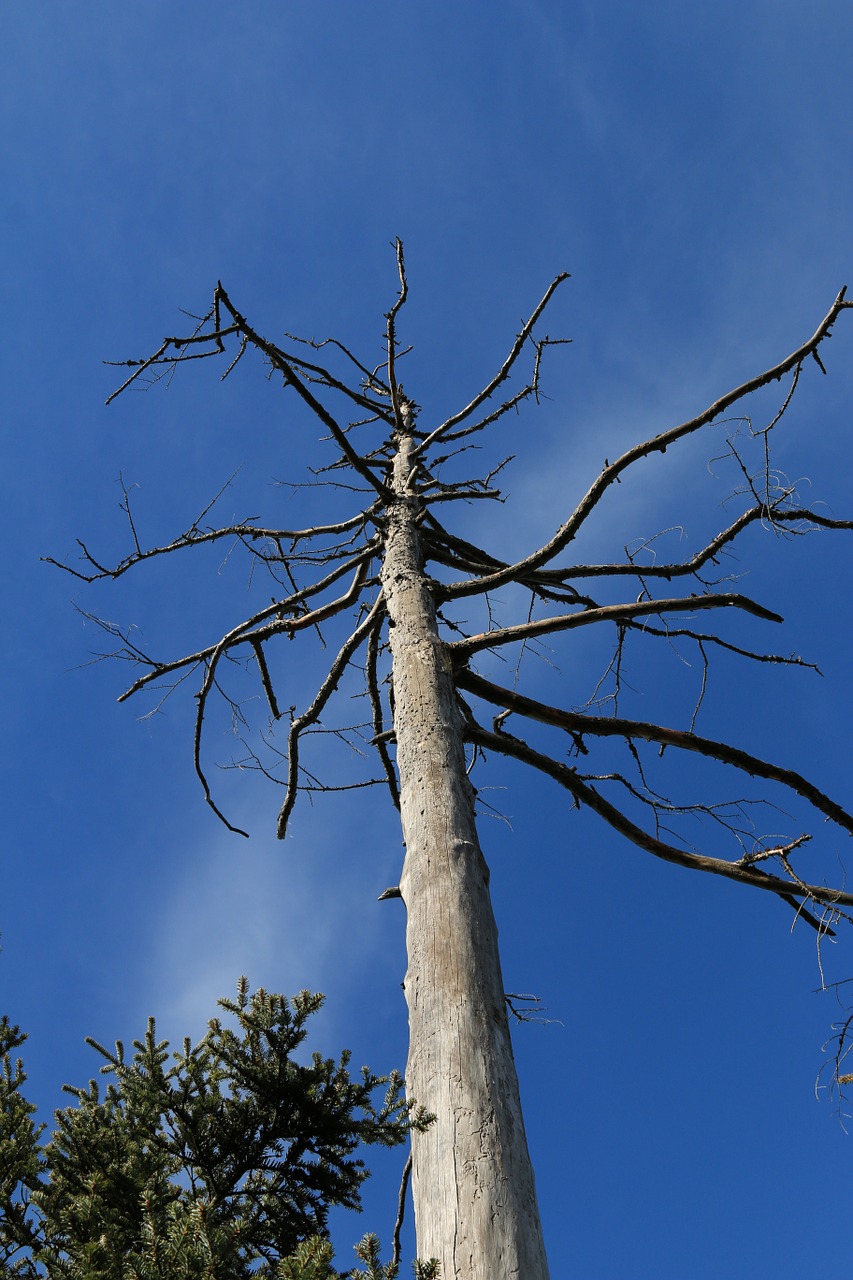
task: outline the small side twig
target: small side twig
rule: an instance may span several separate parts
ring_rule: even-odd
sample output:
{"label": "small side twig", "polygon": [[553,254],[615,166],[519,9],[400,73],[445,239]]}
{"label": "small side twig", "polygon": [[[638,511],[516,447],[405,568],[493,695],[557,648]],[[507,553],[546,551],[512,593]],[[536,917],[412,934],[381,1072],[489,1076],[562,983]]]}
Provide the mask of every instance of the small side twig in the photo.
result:
{"label": "small side twig", "polygon": [[410,1149],[402,1175],[398,1199],[398,1207],[392,1240],[392,1267],[399,1269],[401,1249],[401,1233],[404,1219],[406,1194],[411,1173],[413,1160],[411,1148]]}

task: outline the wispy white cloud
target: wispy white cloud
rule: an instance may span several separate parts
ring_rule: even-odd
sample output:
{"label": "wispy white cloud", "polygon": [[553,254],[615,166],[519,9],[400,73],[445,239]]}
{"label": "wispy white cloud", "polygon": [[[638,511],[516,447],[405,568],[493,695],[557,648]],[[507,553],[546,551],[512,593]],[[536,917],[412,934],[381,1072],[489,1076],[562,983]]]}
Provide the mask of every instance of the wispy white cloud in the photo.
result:
{"label": "wispy white cloud", "polygon": [[[362,979],[375,961],[390,922],[387,908],[376,907],[376,894],[395,874],[393,863],[400,842],[378,832],[382,819],[367,827],[341,823],[337,797],[325,797],[296,824],[297,834],[280,844],[269,830],[244,841],[223,830],[214,839],[175,851],[176,875],[150,932],[151,948],[143,969],[145,1010],[156,1009],[160,1031],[169,1038],[202,1034],[220,996],[233,993],[238,976],[247,974],[253,987],[261,985],[289,994],[304,988],[343,994]],[[336,1021],[334,1008],[324,1014],[324,1020]]]}

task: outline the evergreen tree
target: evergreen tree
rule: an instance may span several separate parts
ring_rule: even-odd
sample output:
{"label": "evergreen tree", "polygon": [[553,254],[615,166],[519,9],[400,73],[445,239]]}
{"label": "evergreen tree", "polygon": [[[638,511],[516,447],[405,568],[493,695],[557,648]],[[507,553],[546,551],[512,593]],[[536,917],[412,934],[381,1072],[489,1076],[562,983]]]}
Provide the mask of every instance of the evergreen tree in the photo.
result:
{"label": "evergreen tree", "polygon": [[[237,998],[218,1002],[232,1020],[212,1019],[203,1040],[171,1052],[168,1040],[158,1040],[154,1018],[128,1057],[120,1040],[112,1051],[92,1039],[87,1041],[102,1058],[106,1089],[93,1079],[85,1088],[65,1086],[75,1103],[56,1113],[56,1129],[46,1146],[21,1089],[26,1079],[21,1062],[10,1057],[26,1037],[4,1018],[0,1030],[4,1072],[0,1123],[0,1259],[8,1275],[69,1280],[311,1280],[336,1278],[327,1219],[332,1206],[360,1209],[360,1187],[369,1174],[357,1152],[362,1144],[393,1146],[405,1141],[411,1127],[424,1128],[430,1118],[404,1101],[400,1075],[376,1076],[366,1067],[353,1079],[346,1050],[337,1061],[314,1053],[309,1063],[296,1060],[311,1018],[324,999],[305,990],[291,999],[261,989],[250,994],[246,979],[239,980]],[[392,1279],[398,1265],[381,1266],[377,1238],[370,1236],[357,1249],[370,1270],[354,1274]]]}

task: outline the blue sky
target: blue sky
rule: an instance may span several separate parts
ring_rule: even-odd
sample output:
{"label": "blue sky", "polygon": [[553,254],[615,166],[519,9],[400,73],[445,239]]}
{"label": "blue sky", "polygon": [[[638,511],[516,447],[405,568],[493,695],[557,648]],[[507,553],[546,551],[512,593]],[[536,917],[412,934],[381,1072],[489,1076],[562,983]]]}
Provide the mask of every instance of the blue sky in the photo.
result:
{"label": "blue sky", "polygon": [[[400,833],[380,792],[301,806],[286,844],[273,840],[277,796],[248,774],[217,779],[249,841],[228,834],[205,807],[192,772],[189,701],[140,723],[145,707],[114,703],[128,673],[114,664],[85,665],[101,640],[70,603],[141,629],[152,648],[171,652],[241,618],[245,579],[215,558],[136,575],[90,591],[38,560],[72,553],[77,535],[107,559],[127,550],[117,475],[131,484],[143,538],[161,540],[179,532],[238,467],[221,513],[292,523],[288,492],[270,481],[299,479],[318,456],[315,431],[255,366],[221,386],[208,366],[103,407],[117,374],[100,362],[145,354],[182,323],[178,309],[205,310],[217,277],[262,331],[338,337],[378,362],[383,315],[395,290],[392,237],[405,239],[411,292],[402,335],[415,344],[405,385],[435,420],[468,400],[495,370],[520,322],[558,270],[571,271],[546,326],[574,343],[552,354],[542,409],[506,425],[494,453],[515,452],[507,508],[462,512],[463,527],[509,551],[540,545],[608,455],[691,414],[807,338],[851,274],[851,11],[846,3],[528,3],[106,4],[7,6],[2,19],[2,195],[5,622],[2,634],[7,808],[0,981],[3,1009],[27,1028],[31,1095],[48,1109],[94,1069],[83,1036],[132,1038],[156,1012],[165,1035],[195,1034],[242,971],[269,989],[326,991],[317,1048],[348,1046],[376,1069],[405,1063],[403,908],[374,900],[399,875]],[[656,863],[569,806],[546,781],[500,767],[479,781],[513,825],[483,818],[508,988],[539,993],[555,1023],[518,1028],[514,1038],[553,1276],[794,1277],[848,1263],[846,1221],[853,1150],[830,1105],[815,1103],[812,1086],[837,1007],[819,986],[813,935],[770,898]],[[850,535],[750,542],[748,591],[787,617],[768,645],[817,661],[825,676],[721,666],[712,678],[702,727],[808,773],[850,808]],[[810,368],[778,443],[780,465],[839,515],[850,515],[853,331],[844,315],[826,354],[829,378]],[[678,523],[696,540],[728,491],[712,437],[637,473],[589,544],[620,545]],[[586,697],[591,654],[567,645],[529,669],[531,689],[567,703]],[[635,675],[647,716],[683,717],[693,678],[677,662]],[[342,1243],[369,1228],[389,1237],[399,1162],[390,1161],[371,1184],[364,1221],[342,1224]],[[853,972],[846,939],[825,956],[830,981]],[[292,646],[293,702],[310,673]],[[850,852],[821,832],[829,863]]]}

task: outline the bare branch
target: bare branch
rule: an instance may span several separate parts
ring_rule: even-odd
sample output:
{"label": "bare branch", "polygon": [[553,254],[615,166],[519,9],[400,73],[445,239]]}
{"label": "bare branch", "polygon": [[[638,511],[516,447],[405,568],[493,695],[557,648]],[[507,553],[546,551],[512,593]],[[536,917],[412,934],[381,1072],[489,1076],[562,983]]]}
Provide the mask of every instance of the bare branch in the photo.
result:
{"label": "bare branch", "polygon": [[790,522],[801,521],[822,528],[838,530],[853,530],[853,520],[827,517],[808,509],[792,509],[792,510],[776,513],[773,518],[774,522],[781,521]]}
{"label": "bare branch", "polygon": [[[757,521],[767,519],[775,520],[787,518],[776,511],[771,515],[765,504],[760,504],[742,513],[732,524],[722,531],[699,552],[686,561],[656,565],[638,565],[632,559],[624,563],[577,565],[561,569],[539,570],[544,579],[561,581],[604,576],[636,576],[662,578],[668,581],[675,577],[694,575],[751,524]],[[798,520],[804,514],[798,511],[790,517]]]}
{"label": "bare branch", "polygon": [[424,500],[431,505],[438,502],[459,501],[466,501],[485,499],[503,501],[503,494],[498,490],[458,489],[454,486],[447,486],[441,490],[425,496]]}
{"label": "bare branch", "polygon": [[[185,532],[169,543],[142,550],[137,541],[135,550],[112,567],[105,566],[97,561],[82,541],[76,540],[85,560],[95,569],[94,573],[83,573],[49,556],[40,557],[42,561],[53,565],[86,582],[107,578],[116,579],[138,564],[150,559],[188,548],[216,542],[226,538],[237,538],[246,543],[269,541],[276,544],[289,539],[293,544],[320,536],[347,532],[364,528],[379,512],[378,502],[347,519],[333,523],[295,530],[260,527],[252,523],[254,516],[236,524],[202,531],[198,527],[200,522],[232,481],[232,477]],[[286,558],[282,552],[280,559]]]}
{"label": "bare branch", "polygon": [[539,381],[543,351],[548,347],[558,345],[569,345],[572,339],[552,339],[547,337],[539,340],[532,339],[536,352],[532,377],[528,383],[491,413],[458,431],[448,431],[441,436],[442,443],[452,442],[468,437],[485,429],[514,409],[531,396],[539,403]]}
{"label": "bare branch", "polygon": [[263,647],[261,643],[255,640],[252,645],[261,677],[262,683],[271,713],[274,719],[279,719],[281,715],[278,705],[263,651]]}
{"label": "bare branch", "polygon": [[725,640],[712,633],[702,633],[689,628],[661,628],[655,627],[646,622],[640,623],[628,622],[624,624],[626,629],[640,632],[645,635],[664,638],[670,641],[681,638],[686,638],[696,643],[700,648],[705,644],[709,644],[753,661],[766,664],[797,666],[812,670],[821,675],[821,670],[815,663],[809,662],[795,654],[782,655],[749,649]]}
{"label": "bare branch", "polygon": [[398,1198],[397,1214],[392,1237],[392,1249],[391,1268],[399,1268],[401,1249],[401,1234],[404,1218],[406,1194],[412,1169],[413,1159],[412,1152],[410,1148],[402,1175]]}
{"label": "bare branch", "polygon": [[[505,993],[505,1000],[508,1012],[517,1022],[540,1025],[552,1025],[560,1021],[541,1016],[546,1010],[539,997],[534,994],[526,993]],[[517,1001],[527,1005],[527,1009],[517,1007]]]}
{"label": "bare branch", "polygon": [[562,729],[573,735],[638,739],[693,752],[734,767],[750,775],[779,783],[799,795],[825,816],[853,835],[853,817],[843,808],[797,772],[772,764],[738,748],[685,731],[670,729],[656,724],[615,717],[595,717],[556,708],[496,685],[466,668],[460,668],[456,674],[456,685],[489,702],[542,723]]}
{"label": "bare branch", "polygon": [[380,642],[381,616],[369,634],[366,670],[367,688],[372,711],[373,741],[381,760],[392,799],[396,808],[400,810],[400,800],[396,774],[383,735],[385,731],[377,670]]}
{"label": "bare branch", "polygon": [[301,734],[311,725],[317,722],[327,702],[336,689],[352,656],[373,628],[384,607],[381,592],[366,617],[356,628],[344,644],[330,667],[327,675],[309,708],[301,715],[293,719],[290,728],[288,742],[288,777],[285,799],[280,811],[277,828],[277,835],[280,840],[285,837],[289,820],[299,789],[299,742]]}
{"label": "bare branch", "polygon": [[[248,835],[230,824],[213,801],[209,785],[201,763],[201,748],[206,705],[211,689],[215,687],[215,675],[219,661],[234,645],[248,640],[257,656],[261,640],[286,628],[293,629],[316,625],[321,621],[342,611],[355,602],[366,577],[369,560],[365,560],[358,568],[349,591],[337,600],[316,609],[294,620],[252,632],[249,636],[236,634],[241,628],[226,634],[214,648],[207,662],[206,674],[198,695],[194,739],[194,767],[202,786],[206,801],[227,827],[238,834]],[[335,661],[328,677],[309,712],[291,723],[291,741],[294,736],[294,725],[298,725],[297,734],[318,718],[322,707],[337,685],[346,663],[337,670],[342,655],[347,649],[346,644]],[[271,709],[277,705],[272,689],[264,684]],[[290,775],[295,781],[297,762],[293,750],[289,753],[292,763]],[[321,695],[328,685],[326,696],[320,701]],[[338,675],[332,679],[336,669]],[[353,634],[359,636],[359,629]]]}
{"label": "bare branch", "polygon": [[400,286],[398,296],[386,317],[387,359],[388,382],[395,424],[398,430],[409,429],[410,423],[407,413],[405,421],[403,412],[404,402],[402,391],[397,382],[395,366],[396,354],[396,317],[408,297],[408,287],[406,278],[404,257],[402,241],[398,237],[395,242],[395,248]]}
{"label": "bare branch", "polygon": [[448,648],[456,655],[464,657],[480,650],[567,630],[601,621],[625,622],[637,617],[672,612],[692,612],[716,608],[737,608],[762,619],[779,623],[784,620],[781,616],[740,594],[720,594],[602,606],[583,610],[575,614],[541,619],[484,633],[448,643]]}
{"label": "bare branch", "polygon": [[639,460],[656,452],[665,453],[669,446],[712,422],[734,404],[773,381],[778,380],[812,354],[827,337],[841,312],[853,304],[844,300],[846,290],[842,289],[826,316],[810,339],[785,359],[717,399],[704,412],[689,420],[633,447],[612,463],[606,462],[601,472],[579,504],[551,540],[535,551],[507,568],[480,579],[456,584],[451,589],[454,597],[471,594],[478,594],[512,580],[527,571],[540,568],[570,543],[609,487],[618,480],[624,471]]}
{"label": "bare branch", "polygon": [[[187,337],[174,337],[166,338],[156,352],[151,356],[143,360],[107,361],[107,365],[128,367],[136,366],[134,373],[106,399],[105,405],[109,405],[115,399],[143,373],[150,368],[162,364],[174,365],[194,359],[203,359],[220,354],[225,350],[222,339],[239,331],[239,326],[235,324],[222,330],[217,327],[213,332],[197,333]],[[180,354],[185,346],[215,342],[214,350],[196,353]],[[165,354],[171,346],[179,353],[171,357]],[[205,323],[212,313],[208,313],[201,323]]]}
{"label": "bare branch", "polygon": [[[663,842],[641,828],[579,777],[575,770],[531,748],[527,743],[504,732],[494,733],[486,730],[476,723],[468,723],[467,736],[480,746],[520,760],[552,778],[566,788],[578,803],[586,805],[633,843],[665,861],[688,868],[719,875],[777,894],[787,900],[805,897],[814,902],[835,906],[844,905],[853,906],[853,894],[803,882],[792,883],[743,863],[689,852]],[[767,851],[770,856],[780,857],[811,837],[802,836],[790,844]]]}
{"label": "bare branch", "polygon": [[[357,389],[340,380],[328,369],[308,361],[292,353],[281,352],[284,358],[295,368],[304,373],[306,381],[323,386],[340,393],[371,414],[371,421],[380,420],[390,425],[393,420],[384,405]],[[382,384],[373,378],[378,394],[382,394]],[[287,334],[294,341],[306,341]],[[317,344],[307,343],[316,348]]]}
{"label": "bare branch", "polygon": [[[172,662],[152,664],[154,669],[134,682],[117,700],[123,702],[154,680],[173,671],[202,662],[217,661],[221,654],[242,643],[258,644],[274,635],[284,633],[291,635],[297,630],[316,625],[353,604],[366,581],[369,564],[376,551],[375,545],[371,545],[338,566],[320,581],[295,592],[284,600],[271,604],[234,628],[213,645]],[[293,617],[280,617],[283,613],[292,612],[306,600],[328,588],[354,568],[356,572],[352,584],[345,594],[326,605]],[[258,624],[273,616],[277,621],[262,627]]]}
{"label": "bare branch", "polygon": [[298,375],[294,365],[278,347],[265,339],[253,329],[233,305],[220,282],[217,286],[215,295],[218,303],[227,309],[240,332],[246,335],[250,342],[265,354],[273,366],[281,372],[287,385],[291,386],[326,427],[344,456],[355,471],[360,475],[387,501],[390,496],[390,492],[348,440],[345,432],[321,402],[316,398],[307,385]]}
{"label": "bare branch", "polygon": [[482,403],[488,399],[507,378],[520,353],[531,334],[536,323],[556,290],[563,281],[569,278],[569,273],[563,272],[556,276],[529,318],[522,327],[506,359],[496,375],[486,386],[465,408],[450,417],[428,435],[418,446],[418,452],[422,454],[437,440],[441,439],[450,431],[471,416]]}
{"label": "bare branch", "polygon": [[[206,801],[227,827],[238,834],[248,835],[230,824],[213,801],[207,779],[201,764],[201,746],[207,698],[215,683],[215,675],[219,659],[237,643],[249,638],[245,636],[235,638],[235,633],[231,632],[223,638],[214,649],[208,661],[206,674],[197,698],[197,707],[194,740],[194,762],[195,770],[203,789]],[[293,621],[253,632],[251,638],[252,647],[257,655],[260,640],[267,634],[273,634],[281,630],[285,625],[290,628],[313,626],[353,604],[361,590],[367,571],[369,560],[365,559],[358,567],[349,591],[337,600],[316,609]],[[313,719],[302,718],[303,724],[312,723],[319,715],[319,708]],[[330,695],[337,683],[337,678],[328,690]]]}
{"label": "bare branch", "polygon": [[[378,369],[370,370],[358,360],[348,347],[336,338],[328,338],[319,342],[309,339],[300,338],[296,335],[288,333],[286,336],[290,339],[310,346],[315,350],[320,350],[328,345],[337,348],[359,371],[363,376],[365,387],[373,387],[379,395],[390,398],[390,388],[377,375]],[[383,419],[389,421],[387,415],[382,414]],[[352,390],[347,387],[346,391]]]}
{"label": "bare branch", "polygon": [[431,557],[439,547],[446,547],[461,559],[484,568],[492,569],[505,567],[506,562],[498,560],[490,553],[470,542],[449,532],[438,520],[431,511],[426,511],[424,518],[424,524],[422,538],[426,554]]}

